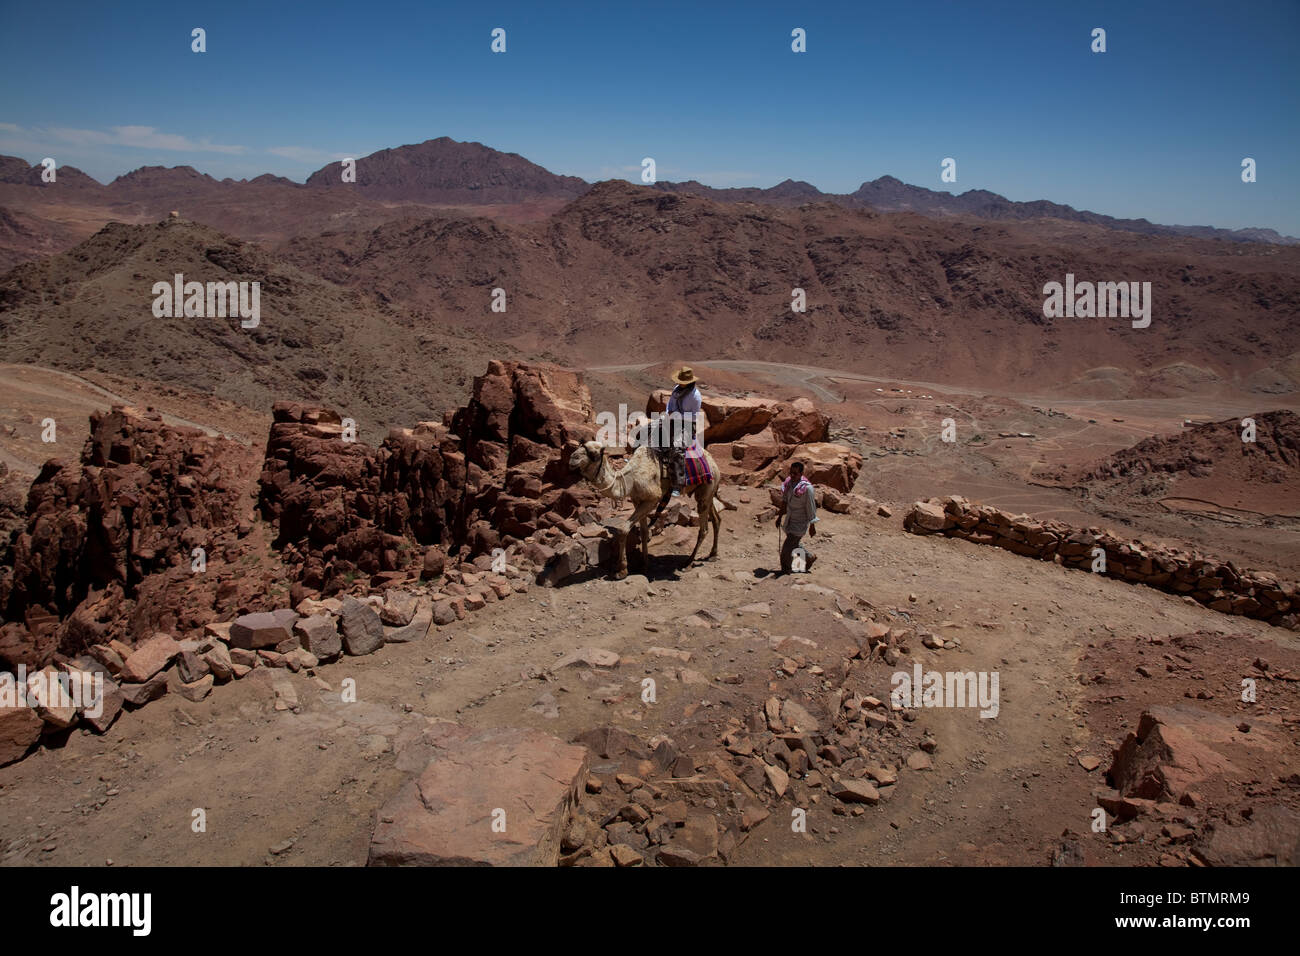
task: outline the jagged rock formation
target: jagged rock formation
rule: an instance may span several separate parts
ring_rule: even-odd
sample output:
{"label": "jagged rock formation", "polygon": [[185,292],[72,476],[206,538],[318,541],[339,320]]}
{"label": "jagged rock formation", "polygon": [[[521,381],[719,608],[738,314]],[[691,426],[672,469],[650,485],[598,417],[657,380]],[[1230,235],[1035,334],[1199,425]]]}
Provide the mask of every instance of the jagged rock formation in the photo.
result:
{"label": "jagged rock formation", "polygon": [[472,555],[521,541],[557,518],[571,516],[582,502],[595,497],[579,487],[563,463],[565,450],[593,435],[590,394],[575,373],[505,362],[492,362],[486,374],[475,379],[472,400],[440,422],[424,422],[411,429],[393,429],[378,448],[345,439],[341,419],[334,411],[292,403],[277,403],[260,484],[259,504],[264,518],[279,523],[276,541],[291,562],[301,563],[300,584],[330,594],[345,589],[358,574],[441,573],[441,555],[464,548]]}
{"label": "jagged rock formation", "polygon": [[189,574],[195,548],[233,547],[238,535],[243,485],[255,460],[253,452],[195,429],[167,426],[158,414],[115,405],[110,412],[91,415],[91,430],[78,465],[52,458],[42,469],[27,496],[26,527],[13,536],[0,585],[0,608],[7,623],[0,631],[0,663],[40,667],[49,662],[56,648],[78,652],[90,636],[101,637],[124,616],[135,616],[139,628],[174,620],[182,602],[140,600],[167,573]]}

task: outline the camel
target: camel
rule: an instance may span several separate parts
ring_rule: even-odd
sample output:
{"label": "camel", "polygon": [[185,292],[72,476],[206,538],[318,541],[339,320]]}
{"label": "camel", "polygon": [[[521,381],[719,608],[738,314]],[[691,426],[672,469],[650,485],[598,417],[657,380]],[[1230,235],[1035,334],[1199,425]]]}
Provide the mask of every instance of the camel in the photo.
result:
{"label": "camel", "polygon": [[[569,468],[578,472],[603,496],[619,500],[630,498],[634,505],[634,513],[623,530],[617,533],[616,551],[618,556],[616,579],[624,579],[628,574],[627,557],[629,533],[633,526],[639,527],[642,546],[642,559],[647,570],[649,566],[650,515],[672,489],[671,478],[663,477],[657,457],[649,446],[638,446],[622,468],[616,468],[608,459],[606,446],[594,440],[580,444],[570,457]],[[722,509],[736,509],[718,495],[719,477],[684,489],[683,494],[694,495],[700,519],[697,541],[688,561],[693,563],[702,544],[709,523],[713,530],[712,548],[706,560],[716,557]],[[713,476],[720,473],[708,451],[701,452]]]}

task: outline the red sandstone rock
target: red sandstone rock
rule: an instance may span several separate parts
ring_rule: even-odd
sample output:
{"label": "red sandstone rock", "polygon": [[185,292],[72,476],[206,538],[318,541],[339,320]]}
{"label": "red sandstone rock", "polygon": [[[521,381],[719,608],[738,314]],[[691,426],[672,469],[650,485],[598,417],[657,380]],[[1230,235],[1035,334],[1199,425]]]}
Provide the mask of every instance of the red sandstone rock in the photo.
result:
{"label": "red sandstone rock", "polygon": [[351,578],[411,571],[432,579],[443,572],[445,551],[466,546],[471,553],[485,553],[501,545],[503,533],[521,540],[537,530],[539,518],[550,509],[561,515],[595,499],[594,492],[569,488],[579,480],[567,470],[567,453],[577,442],[594,436],[590,395],[576,373],[509,362],[491,362],[487,374],[476,378],[471,402],[448,416],[449,426],[423,424],[414,429],[393,429],[378,449],[360,442],[342,442],[339,428],[309,421],[317,410],[292,403],[277,403],[261,480],[260,506],[265,517],[278,522],[278,545],[293,545],[302,562],[302,585],[330,594],[343,590]]}
{"label": "red sandstone rock", "polygon": [[233,542],[243,502],[240,475],[252,466],[254,451],[195,429],[165,425],[158,414],[115,405],[109,413],[92,413],[90,434],[78,464],[52,459],[41,469],[28,494],[26,530],[14,540],[12,567],[0,575],[0,610],[10,622],[25,621],[26,629],[11,623],[0,632],[0,664],[36,668],[48,663],[57,649],[73,655],[107,639],[110,626],[120,635],[176,628],[181,617],[201,613],[204,601],[210,614],[218,579],[188,574],[193,547],[213,548],[213,540],[229,529]]}
{"label": "red sandstone rock", "polygon": [[820,442],[800,445],[791,451],[788,457],[803,461],[805,465],[805,477],[816,486],[824,486],[846,493],[852,490],[862,464],[862,456],[847,446],[835,443]]}
{"label": "red sandstone rock", "polygon": [[[0,705],[0,767],[23,758],[40,738],[43,726],[43,722],[33,709],[27,706]],[[0,688],[0,695],[12,693],[16,695],[19,689],[13,684],[8,689]]]}
{"label": "red sandstone rock", "polygon": [[[559,858],[561,834],[588,774],[589,760],[586,750],[533,730],[511,729],[474,730],[460,725],[441,725],[426,732],[426,742],[435,753],[424,772],[407,784],[381,811],[371,842],[368,865],[501,865],[554,866]],[[494,815],[501,825],[494,829]]]}
{"label": "red sandstone rock", "polygon": [[772,431],[781,442],[789,444],[825,443],[829,438],[829,417],[818,410],[810,399],[800,398],[793,402],[782,406],[772,421]]}
{"label": "red sandstone rock", "polygon": [[1205,733],[1206,724],[1223,724],[1226,733],[1231,734],[1232,722],[1226,718],[1192,707],[1153,707],[1142,715],[1136,733],[1130,733],[1115,755],[1107,776],[1120,795],[1152,800],[1178,800],[1196,784],[1212,776],[1225,773],[1233,769],[1227,758],[1203,742],[1200,738],[1217,736],[1212,731]]}
{"label": "red sandstone rock", "polygon": [[123,680],[135,683],[144,683],[166,667],[181,650],[180,646],[169,634],[157,634],[140,645],[125,661],[121,674]]}

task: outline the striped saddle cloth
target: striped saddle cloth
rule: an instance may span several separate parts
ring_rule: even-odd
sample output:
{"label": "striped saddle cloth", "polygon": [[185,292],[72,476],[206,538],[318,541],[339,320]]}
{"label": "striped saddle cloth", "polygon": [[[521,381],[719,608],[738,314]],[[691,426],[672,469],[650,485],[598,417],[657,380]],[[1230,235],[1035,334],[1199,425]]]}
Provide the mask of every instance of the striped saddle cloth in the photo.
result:
{"label": "striped saddle cloth", "polygon": [[713,470],[709,468],[708,460],[703,455],[702,450],[698,452],[688,449],[685,459],[686,485],[688,487],[707,482],[717,477]]}

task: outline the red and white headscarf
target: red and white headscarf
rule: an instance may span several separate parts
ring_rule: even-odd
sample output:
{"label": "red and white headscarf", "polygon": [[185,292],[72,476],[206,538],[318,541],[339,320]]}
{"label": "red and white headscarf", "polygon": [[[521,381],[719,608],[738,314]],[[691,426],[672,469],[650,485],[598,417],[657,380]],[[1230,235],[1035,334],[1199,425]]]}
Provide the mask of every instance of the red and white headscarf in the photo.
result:
{"label": "red and white headscarf", "polygon": [[792,495],[796,497],[800,496],[806,491],[811,491],[812,487],[810,482],[802,474],[792,489],[789,487],[791,478],[787,478],[782,485],[782,489],[783,495]]}

